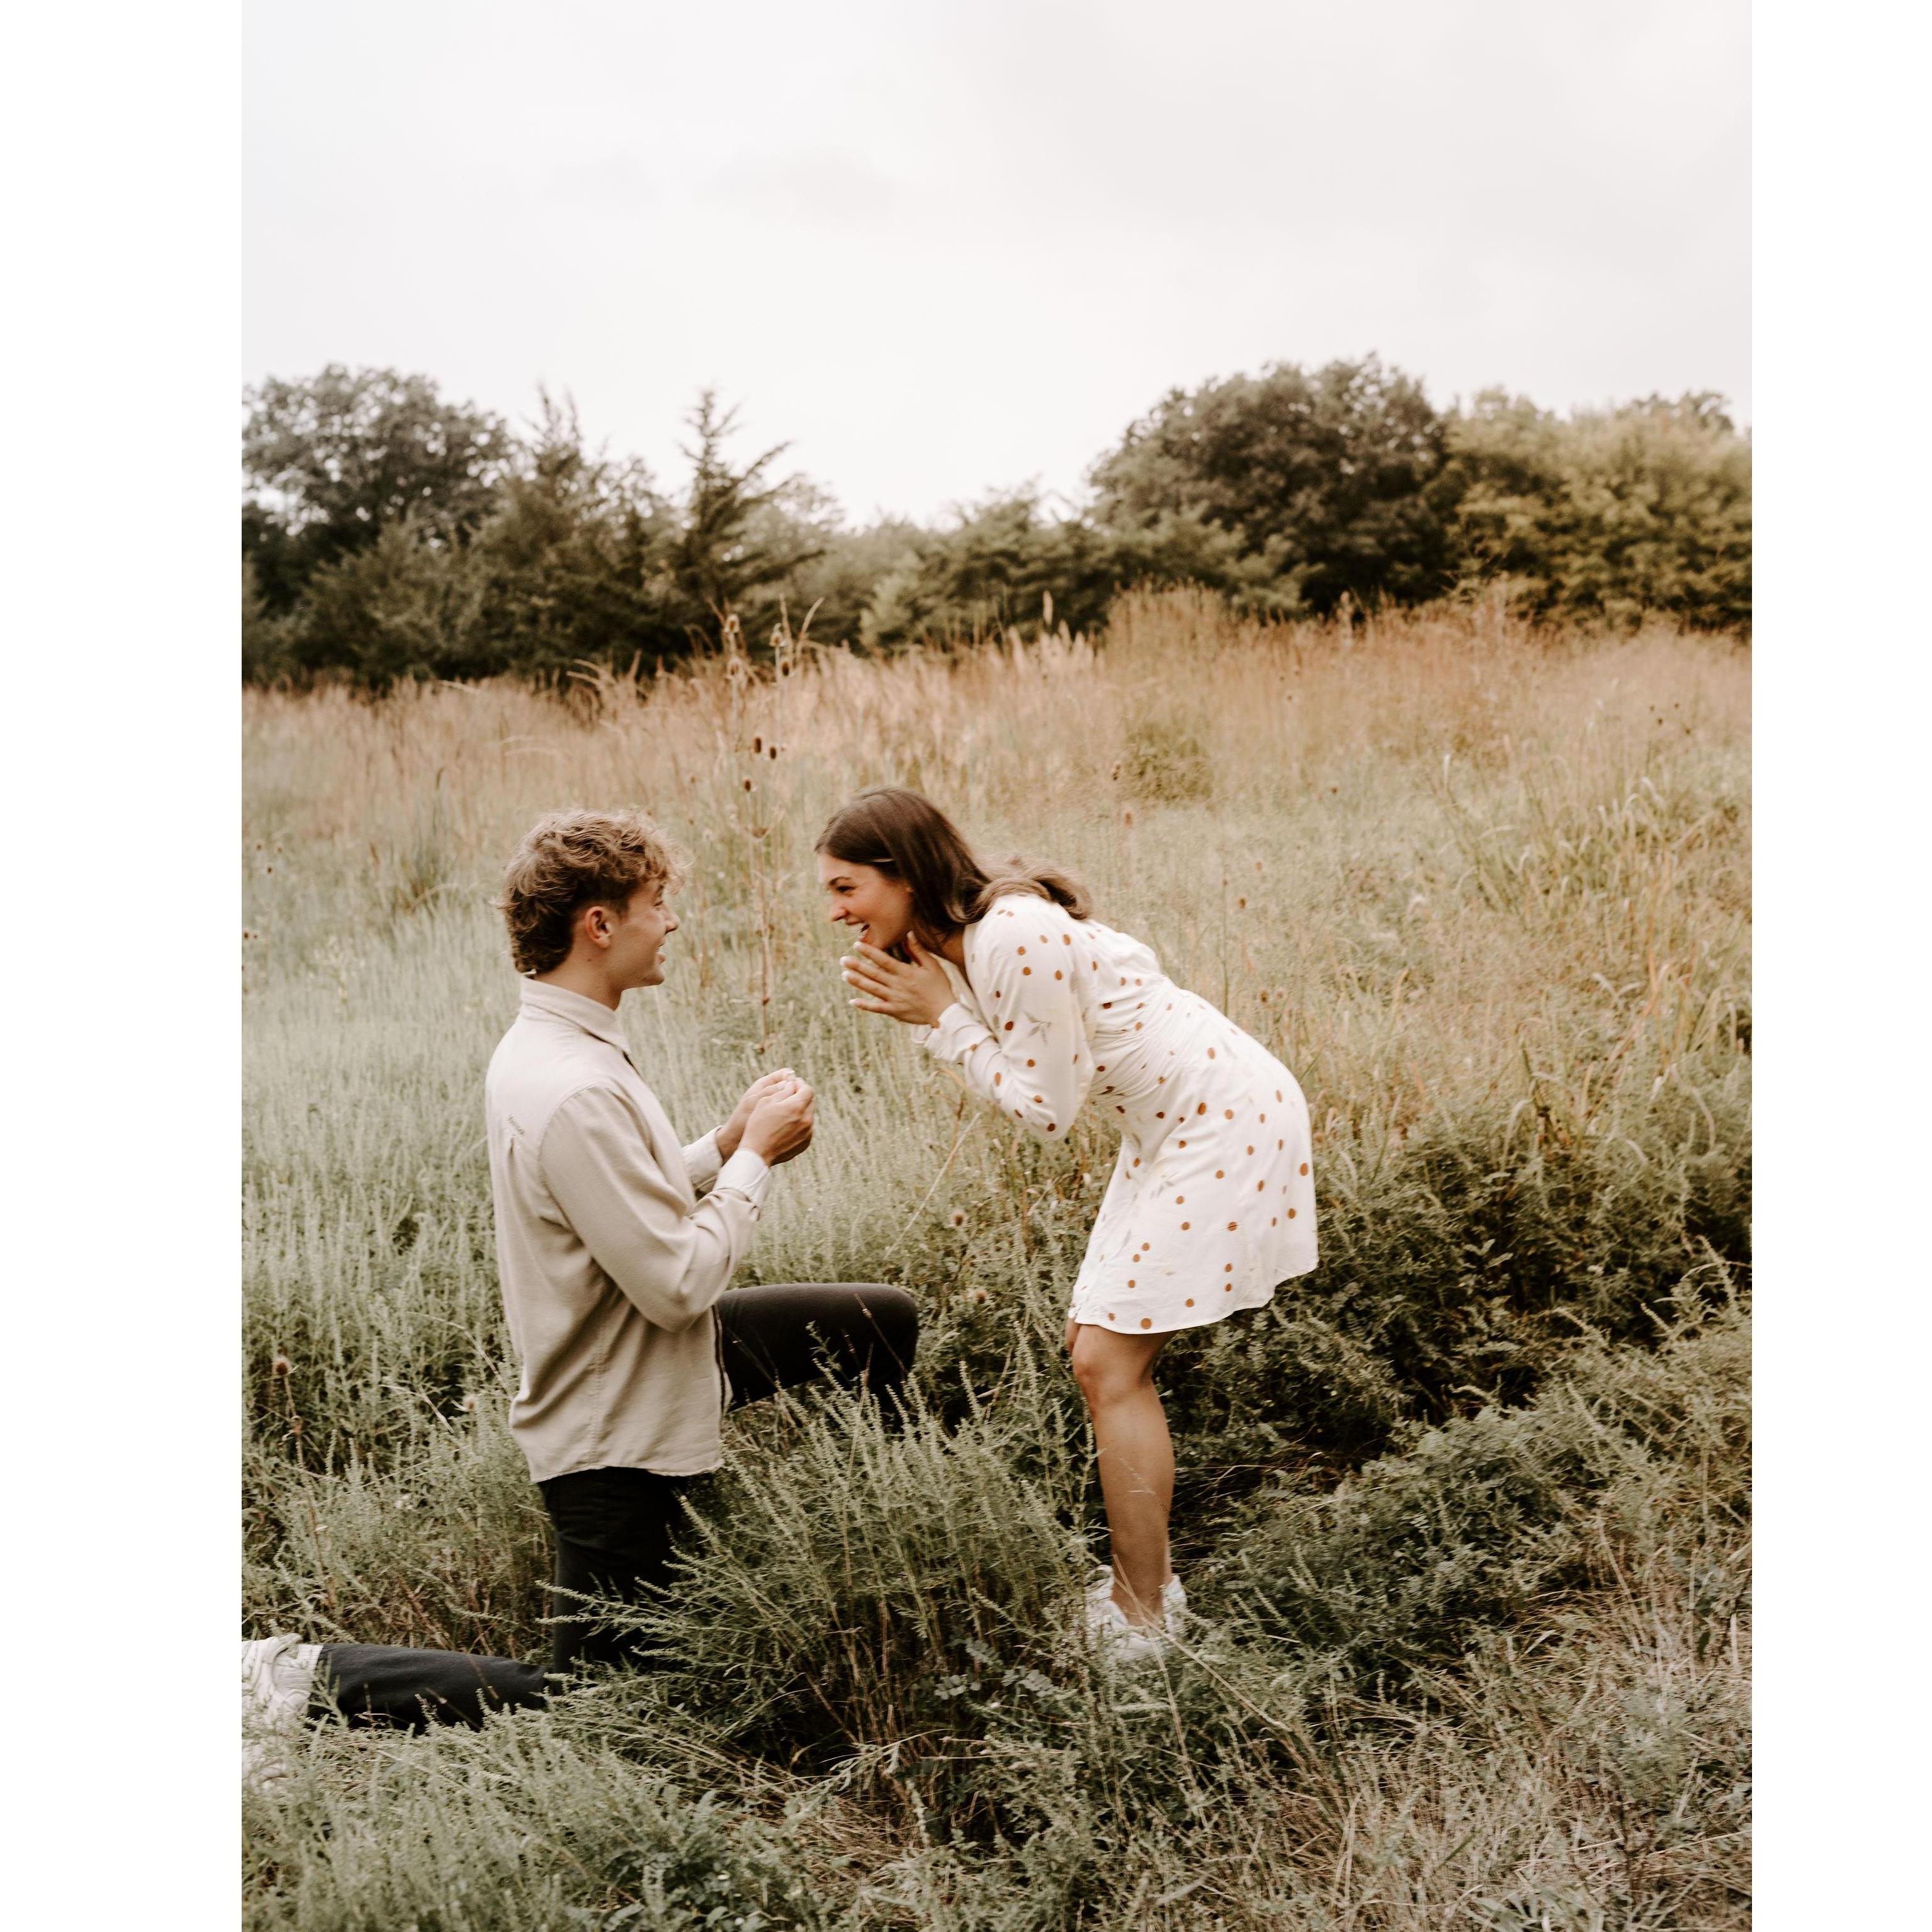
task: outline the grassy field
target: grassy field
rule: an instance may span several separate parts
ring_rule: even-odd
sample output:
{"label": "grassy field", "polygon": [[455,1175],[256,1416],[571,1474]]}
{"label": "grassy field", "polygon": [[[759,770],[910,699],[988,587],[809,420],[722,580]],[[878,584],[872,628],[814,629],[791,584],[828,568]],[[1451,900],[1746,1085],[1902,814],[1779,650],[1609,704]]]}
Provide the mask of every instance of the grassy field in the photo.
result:
{"label": "grassy field", "polygon": [[[1486,607],[1344,626],[1260,628],[1178,595],[1120,605],[1106,635],[876,662],[805,646],[753,676],[738,659],[545,698],[512,686],[246,697],[246,1630],[542,1654],[544,1525],[504,1418],[512,1388],[492,1255],[481,1077],[517,998],[491,897],[507,852],[542,809],[626,802],[650,810],[692,857],[668,986],[626,1006],[640,1064],[687,1133],[710,1126],[760,1066],[796,1065],[820,1093],[818,1138],[777,1184],[747,1278],[899,1281],[922,1302],[921,1418],[901,1433],[842,1399],[736,1419],[678,1600],[658,1621],[678,1668],[584,1690],[546,1714],[421,1739],[318,1732],[281,1794],[246,1811],[249,1923],[261,1928],[1672,1928],[1742,1926],[1748,1916],[1748,652],[1659,628],[1620,640],[1532,634]],[[1162,1371],[1180,1463],[1175,1556],[1208,1629],[1166,1672],[1110,1684],[1068,1633],[1100,1502],[1058,1330],[1112,1151],[1100,1127],[1048,1148],[1000,1124],[894,1028],[847,1008],[811,862],[815,831],[850,790],[889,779],[928,790],[985,847],[1055,857],[1089,880],[1100,911],[1281,1054],[1303,1082],[1315,1124],[1323,1264],[1263,1312],[1180,1338]]]}

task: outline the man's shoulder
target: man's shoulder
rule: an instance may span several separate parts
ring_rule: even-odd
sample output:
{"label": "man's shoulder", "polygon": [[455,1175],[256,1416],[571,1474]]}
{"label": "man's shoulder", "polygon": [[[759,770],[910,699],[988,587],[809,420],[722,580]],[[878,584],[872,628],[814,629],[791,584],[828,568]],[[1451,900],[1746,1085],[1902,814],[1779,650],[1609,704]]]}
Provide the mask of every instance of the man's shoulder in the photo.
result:
{"label": "man's shoulder", "polygon": [[486,1100],[491,1114],[512,1114],[523,1132],[539,1134],[557,1108],[579,1094],[599,1090],[620,1098],[628,1098],[628,1065],[616,1048],[580,1029],[551,1024],[526,1012],[519,1015],[495,1048],[485,1079]]}

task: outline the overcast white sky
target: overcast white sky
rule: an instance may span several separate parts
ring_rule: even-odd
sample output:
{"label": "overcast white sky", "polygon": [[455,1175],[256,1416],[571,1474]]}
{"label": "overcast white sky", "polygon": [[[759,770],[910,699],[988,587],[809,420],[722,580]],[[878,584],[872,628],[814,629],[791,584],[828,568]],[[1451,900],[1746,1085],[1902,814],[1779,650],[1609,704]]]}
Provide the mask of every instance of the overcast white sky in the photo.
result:
{"label": "overcast white sky", "polygon": [[332,360],[412,370],[515,419],[531,413],[539,382],[574,395],[590,434],[680,481],[681,418],[703,383],[742,406],[745,449],[789,438],[788,463],[830,485],[858,520],[884,508],[921,516],[1028,478],[1072,495],[1088,464],[1168,388],[1283,359],[1310,364],[1371,351],[1423,378],[1438,404],[1499,383],[1550,406],[1714,388],[1749,418],[1749,9],[1745,0],[820,0],[818,5],[568,0],[248,0],[244,373],[300,376]]}

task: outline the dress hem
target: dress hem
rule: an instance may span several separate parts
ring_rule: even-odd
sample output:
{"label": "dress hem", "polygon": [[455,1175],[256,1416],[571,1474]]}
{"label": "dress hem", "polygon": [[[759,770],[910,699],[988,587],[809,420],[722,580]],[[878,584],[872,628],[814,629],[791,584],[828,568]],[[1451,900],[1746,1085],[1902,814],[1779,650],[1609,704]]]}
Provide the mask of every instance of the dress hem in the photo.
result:
{"label": "dress hem", "polygon": [[[1069,1318],[1080,1325],[1090,1325],[1108,1332],[1132,1335],[1166,1334],[1210,1325],[1233,1316],[1270,1306],[1281,1288],[1313,1272],[1316,1264],[1312,1263],[1307,1268],[1286,1276],[1259,1296],[1226,1298],[1222,1306],[1178,1319],[1157,1320],[1141,1310],[1134,1310],[1127,1322],[1107,1322],[1104,1313],[1082,1315],[1078,1301],[1069,1308]],[[1138,1324],[1144,1318],[1150,1323],[1145,1328]]]}

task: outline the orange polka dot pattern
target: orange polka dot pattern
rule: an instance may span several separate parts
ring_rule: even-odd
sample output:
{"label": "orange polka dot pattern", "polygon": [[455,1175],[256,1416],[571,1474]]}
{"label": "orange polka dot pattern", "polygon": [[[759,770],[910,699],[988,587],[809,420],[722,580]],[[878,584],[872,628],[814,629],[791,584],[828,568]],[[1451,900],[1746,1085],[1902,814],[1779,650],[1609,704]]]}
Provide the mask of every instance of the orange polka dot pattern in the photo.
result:
{"label": "orange polka dot pattern", "polygon": [[1288,1068],[1207,1002],[1168,982],[1143,943],[1031,895],[1004,896],[965,934],[966,970],[946,966],[957,1001],[926,1036],[926,1046],[1018,1126],[1040,1137],[1060,1138],[1085,1103],[1120,1132],[1120,1152],[1073,1289],[1072,1318],[1150,1335],[1215,1321],[1266,1304],[1282,1283],[1310,1271],[1316,1260],[1306,1105]]}

